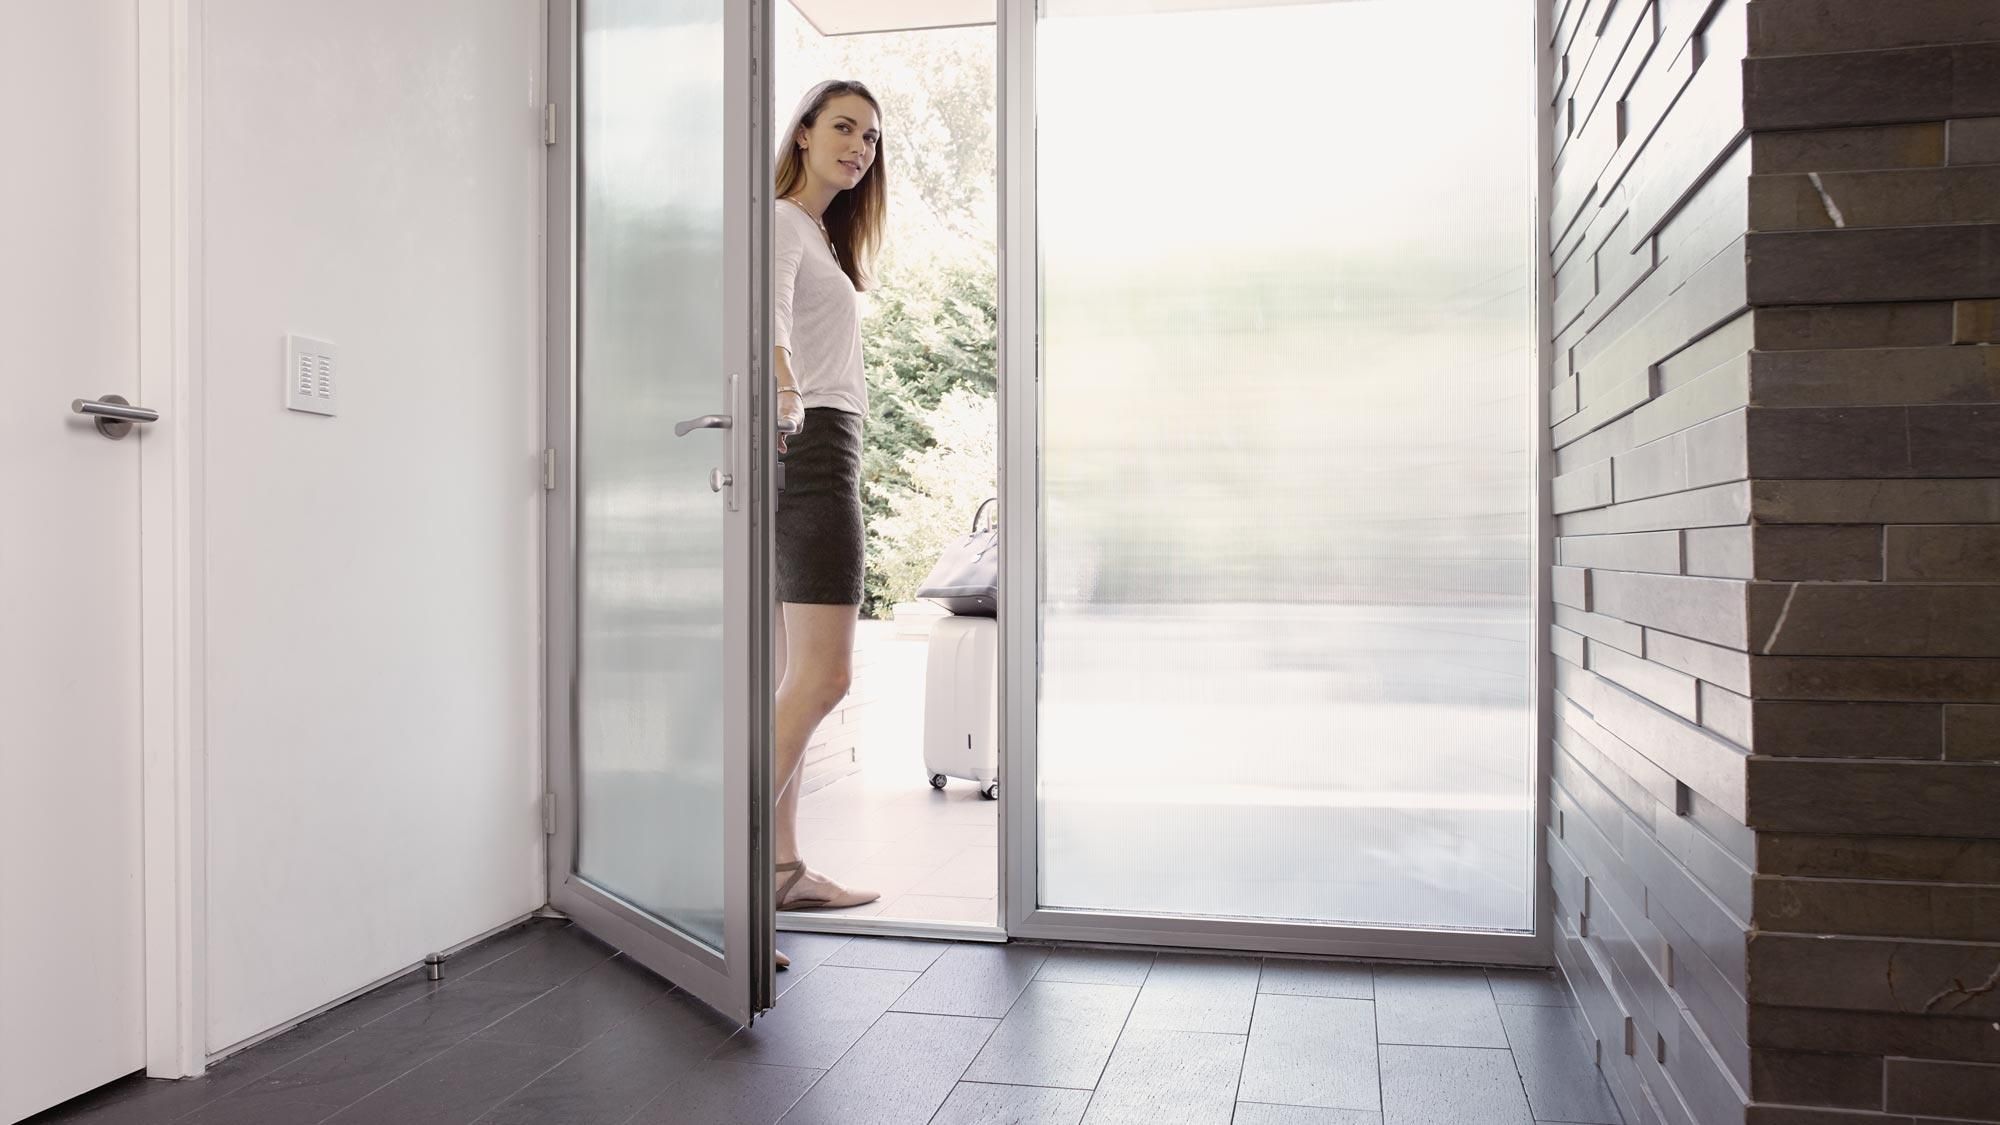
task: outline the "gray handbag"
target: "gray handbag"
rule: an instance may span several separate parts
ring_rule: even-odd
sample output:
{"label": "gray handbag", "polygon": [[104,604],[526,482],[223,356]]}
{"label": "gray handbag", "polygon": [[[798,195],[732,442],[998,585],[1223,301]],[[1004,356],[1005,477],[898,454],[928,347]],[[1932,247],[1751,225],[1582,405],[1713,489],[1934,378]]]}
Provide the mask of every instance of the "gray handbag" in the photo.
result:
{"label": "gray handbag", "polygon": [[948,546],[918,589],[917,596],[941,606],[953,615],[993,617],[997,615],[999,548],[997,518],[981,523],[989,509],[997,505],[997,497],[985,501],[976,512],[968,535]]}

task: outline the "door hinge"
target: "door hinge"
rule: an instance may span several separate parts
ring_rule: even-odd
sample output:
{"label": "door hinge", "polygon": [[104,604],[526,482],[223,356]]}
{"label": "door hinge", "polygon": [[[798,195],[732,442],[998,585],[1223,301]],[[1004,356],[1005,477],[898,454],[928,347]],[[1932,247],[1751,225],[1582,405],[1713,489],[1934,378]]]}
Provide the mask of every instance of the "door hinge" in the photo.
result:
{"label": "door hinge", "polygon": [[556,796],[552,793],[545,793],[542,813],[543,827],[545,835],[554,835],[556,828]]}
{"label": "door hinge", "polygon": [[556,489],[557,459],[557,451],[553,448],[544,448],[542,459],[542,485],[546,491],[552,491]]}
{"label": "door hinge", "polygon": [[545,103],[542,136],[545,146],[552,146],[557,143],[558,117],[558,107],[556,103]]}

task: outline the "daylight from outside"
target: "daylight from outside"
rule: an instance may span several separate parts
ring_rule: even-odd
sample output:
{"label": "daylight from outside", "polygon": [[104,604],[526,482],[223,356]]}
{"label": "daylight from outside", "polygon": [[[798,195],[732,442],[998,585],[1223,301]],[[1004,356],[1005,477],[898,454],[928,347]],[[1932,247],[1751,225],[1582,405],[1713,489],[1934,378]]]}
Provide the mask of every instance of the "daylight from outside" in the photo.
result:
{"label": "daylight from outside", "polygon": [[[1529,12],[1477,0],[1395,0],[1257,5],[1046,1],[1037,33],[1037,205],[1042,303],[1041,682],[1037,731],[1040,805],[1039,900],[1048,908],[1402,927],[1525,931],[1532,922],[1531,583],[1532,116],[1503,94],[1531,84],[1532,52],[1494,49],[1530,37]],[[892,217],[880,288],[867,296],[869,571],[862,637],[868,710],[847,777],[821,786],[801,810],[808,847],[882,883],[890,916],[951,903],[949,920],[976,921],[997,860],[989,811],[929,794],[919,757],[923,670],[917,584],[995,486],[994,30],[990,27],[826,38],[781,4],[774,92],[781,121],[815,80],[859,77],[882,98]],[[1417,39],[1421,55],[1385,48]]]}

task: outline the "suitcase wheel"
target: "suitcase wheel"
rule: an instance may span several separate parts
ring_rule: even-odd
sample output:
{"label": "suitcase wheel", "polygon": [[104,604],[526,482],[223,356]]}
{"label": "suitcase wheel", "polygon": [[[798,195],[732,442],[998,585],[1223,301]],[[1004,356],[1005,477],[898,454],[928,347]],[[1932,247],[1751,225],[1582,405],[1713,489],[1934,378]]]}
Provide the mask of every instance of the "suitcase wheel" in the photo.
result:
{"label": "suitcase wheel", "polygon": [[997,800],[999,792],[999,783],[995,781],[982,788],[981,793],[983,797],[989,800]]}
{"label": "suitcase wheel", "polygon": [[930,784],[934,789],[943,790],[946,786],[947,780],[946,775],[940,773],[931,775],[930,780]]}

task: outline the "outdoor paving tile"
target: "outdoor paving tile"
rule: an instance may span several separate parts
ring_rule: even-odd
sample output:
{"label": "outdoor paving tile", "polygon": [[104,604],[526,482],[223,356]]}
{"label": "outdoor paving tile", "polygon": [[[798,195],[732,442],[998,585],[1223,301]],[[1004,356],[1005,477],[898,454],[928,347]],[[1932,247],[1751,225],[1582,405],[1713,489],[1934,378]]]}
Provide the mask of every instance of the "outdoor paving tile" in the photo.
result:
{"label": "outdoor paving tile", "polygon": [[1086,1113],[1083,1125],[1230,1125],[1244,1054],[1246,1036],[1200,1032],[1162,1031],[1128,1028],[1119,1039]]}
{"label": "outdoor paving tile", "polygon": [[972,898],[990,898],[997,895],[999,862],[997,847],[974,846],[963,849],[910,889],[912,893],[930,896]]}
{"label": "outdoor paving tile", "polygon": [[1372,967],[1366,964],[1268,958],[1263,961],[1258,988],[1260,993],[1283,995],[1367,999],[1374,998]]}
{"label": "outdoor paving tile", "polygon": [[1378,1067],[1374,1005],[1365,1000],[1328,997],[1263,994],[1258,997],[1238,1097],[1248,1102],[1373,1111],[1380,1109]]}
{"label": "outdoor paving tile", "polygon": [[468,1040],[428,1061],[335,1114],[329,1121],[337,1125],[377,1125],[391,1121],[399,1125],[468,1125],[572,1053],[568,1048],[476,1040]]}
{"label": "outdoor paving tile", "polygon": [[1216,1032],[1241,1035],[1249,1032],[1259,979],[1259,962],[1251,958],[1163,954],[1157,957],[1132,1011],[1130,1025],[1137,1029]]}
{"label": "outdoor paving tile", "polygon": [[997,898],[964,898],[911,894],[906,894],[886,903],[878,916],[885,918],[907,919],[995,926],[998,922]]}
{"label": "outdoor paving tile", "polygon": [[856,1121],[874,1125],[925,1125],[950,1094],[957,1081],[998,1024],[998,1020],[890,1012],[881,1017],[783,1119],[785,1125],[847,1125]]}
{"label": "outdoor paving tile", "polygon": [[1156,956],[1150,952],[1056,947],[1050,950],[1048,958],[1036,975],[1038,980],[1062,982],[1143,986]]}
{"label": "outdoor paving tile", "polygon": [[968,1081],[1083,1089],[1094,1088],[1126,1022],[1138,989],[1133,987],[1033,981],[995,1031],[963,1076]]}
{"label": "outdoor paving tile", "polygon": [[918,974],[822,965],[800,980],[774,1009],[760,1017],[753,1026],[737,1032],[715,1050],[713,1058],[824,1071],[832,1067],[916,979]]}
{"label": "outdoor paving tile", "polygon": [[1385,1125],[1533,1125],[1529,1109],[1510,1051],[1493,1049],[1385,1044],[1381,1049],[1382,1099]]}
{"label": "outdoor paving tile", "polygon": [[1481,969],[1378,967],[1375,972],[1377,1023],[1380,1042],[1415,1045],[1504,1048],[1508,1045],[1490,987]]}
{"label": "outdoor paving tile", "polygon": [[1040,947],[960,942],[940,956],[914,985],[892,1005],[898,1011],[997,1018],[1005,1016],[1045,960],[1048,952]]}
{"label": "outdoor paving tile", "polygon": [[716,1060],[708,1060],[673,1085],[633,1118],[630,1125],[775,1125],[825,1072],[819,1070]]}
{"label": "outdoor paving tile", "polygon": [[1533,1113],[1537,1119],[1603,1125],[1621,1125],[1622,1118],[1596,1065],[1572,1009],[1552,1006],[1501,1005],[1500,1016]]}
{"label": "outdoor paving tile", "polygon": [[959,1082],[929,1125],[1078,1125],[1091,1098],[1091,1091],[969,1082]]}

